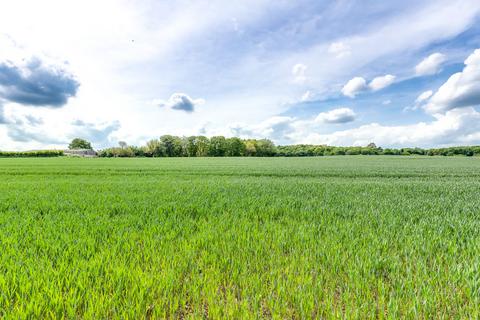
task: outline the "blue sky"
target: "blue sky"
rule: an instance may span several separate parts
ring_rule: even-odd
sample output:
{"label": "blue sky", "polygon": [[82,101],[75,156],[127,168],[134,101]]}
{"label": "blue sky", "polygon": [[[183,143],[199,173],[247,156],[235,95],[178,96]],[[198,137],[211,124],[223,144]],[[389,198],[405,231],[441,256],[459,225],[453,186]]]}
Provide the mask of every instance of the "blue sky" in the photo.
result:
{"label": "blue sky", "polygon": [[228,1],[136,1],[108,0],[102,1],[19,0],[0,2],[0,150],[23,150],[43,148],[62,148],[75,136],[87,138],[98,148],[114,145],[121,140],[133,144],[142,144],[163,134],[190,135],[220,135],[273,139],[277,144],[306,143],[340,145],[365,145],[372,141],[384,147],[420,146],[425,147],[480,144],[480,50],[480,2],[474,0],[438,1],[315,1],[311,0],[289,1],[258,0]]}

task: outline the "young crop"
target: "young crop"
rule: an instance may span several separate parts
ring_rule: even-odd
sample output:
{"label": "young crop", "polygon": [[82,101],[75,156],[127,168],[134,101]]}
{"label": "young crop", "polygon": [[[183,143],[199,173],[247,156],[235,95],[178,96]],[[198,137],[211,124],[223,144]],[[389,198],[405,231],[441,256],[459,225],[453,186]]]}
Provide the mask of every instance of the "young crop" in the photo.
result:
{"label": "young crop", "polygon": [[69,158],[27,159],[0,159],[0,318],[10,319],[35,318],[101,319],[120,318],[174,319],[199,318],[224,319],[292,318],[301,319],[334,318],[382,319],[387,318],[478,318],[480,298],[479,266],[480,230],[480,162],[478,158],[353,156],[349,157],[283,158],[179,158],[91,159]]}

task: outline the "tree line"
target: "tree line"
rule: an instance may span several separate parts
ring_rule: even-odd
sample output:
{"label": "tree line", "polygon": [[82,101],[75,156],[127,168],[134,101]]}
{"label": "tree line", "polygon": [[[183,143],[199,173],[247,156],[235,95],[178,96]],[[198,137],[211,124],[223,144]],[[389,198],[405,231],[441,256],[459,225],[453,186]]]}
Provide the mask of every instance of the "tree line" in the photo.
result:
{"label": "tree line", "polygon": [[381,148],[372,143],[366,146],[339,147],[322,145],[312,145],[304,144],[276,146],[270,139],[241,139],[237,137],[228,138],[221,136],[208,137],[202,136],[181,137],[169,135],[165,135],[157,139],[150,140],[144,147],[129,146],[124,142],[120,142],[118,147],[109,148],[99,151],[98,156],[103,157],[226,157],[239,157],[243,156],[260,157],[271,157],[276,156],[291,157],[345,155],[414,155],[447,156],[463,155],[468,156],[480,155],[480,146],[466,146],[428,149],[416,148]]}
{"label": "tree line", "polygon": [[247,156],[268,157],[275,156],[277,149],[273,142],[267,139],[241,139],[236,137],[228,138],[221,136],[214,136],[210,138],[203,136],[199,136],[181,137],[169,135],[165,135],[157,139],[152,139],[144,146],[139,147],[135,146],[129,146],[124,142],[120,142],[118,147],[109,148],[101,150],[97,153],[101,157],[236,157]]}
{"label": "tree line", "polygon": [[[171,135],[164,135],[157,139],[152,139],[143,146],[130,146],[124,141],[119,142],[119,146],[104,149],[97,152],[98,157],[244,157],[272,157],[276,156],[287,157],[356,155],[406,155],[453,156],[459,155],[468,156],[480,156],[480,146],[464,146],[426,149],[418,148],[381,148],[372,143],[366,146],[337,147],[333,146],[301,144],[276,146],[270,139],[241,139],[237,137],[227,138],[223,136],[215,136],[210,138],[203,136],[180,137]],[[39,151],[15,152],[0,152],[0,157],[52,157],[65,155],[62,150],[41,150]],[[75,150],[80,149],[92,149],[91,143],[81,138],[75,138],[69,145],[69,149]]]}

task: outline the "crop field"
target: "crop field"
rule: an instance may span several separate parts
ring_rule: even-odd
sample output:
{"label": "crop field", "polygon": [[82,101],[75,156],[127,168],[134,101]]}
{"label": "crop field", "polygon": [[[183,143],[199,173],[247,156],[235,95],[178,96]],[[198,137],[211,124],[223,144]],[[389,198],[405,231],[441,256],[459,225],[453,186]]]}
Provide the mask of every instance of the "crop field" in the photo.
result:
{"label": "crop field", "polygon": [[480,318],[480,159],[476,157],[417,157],[349,156],[306,158],[235,158],[85,159],[76,158],[0,159],[0,318],[11,319],[38,318],[95,319],[268,319],[353,318],[364,319],[407,318]]}

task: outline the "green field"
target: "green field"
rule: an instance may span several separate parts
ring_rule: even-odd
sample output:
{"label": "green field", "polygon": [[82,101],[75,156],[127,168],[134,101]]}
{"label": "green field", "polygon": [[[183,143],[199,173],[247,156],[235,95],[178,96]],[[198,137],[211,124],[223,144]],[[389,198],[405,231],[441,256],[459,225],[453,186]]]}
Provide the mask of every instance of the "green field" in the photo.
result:
{"label": "green field", "polygon": [[257,318],[426,318],[479,318],[480,312],[480,158],[350,156],[307,158],[205,158],[105,159],[54,158],[48,159],[0,159],[0,318],[11,319],[34,318],[135,319],[180,318],[240,319]]}

